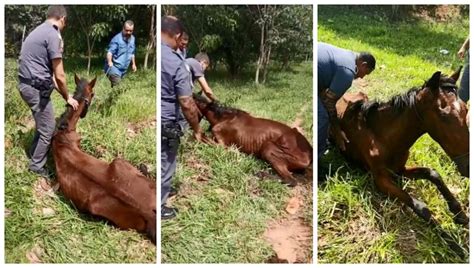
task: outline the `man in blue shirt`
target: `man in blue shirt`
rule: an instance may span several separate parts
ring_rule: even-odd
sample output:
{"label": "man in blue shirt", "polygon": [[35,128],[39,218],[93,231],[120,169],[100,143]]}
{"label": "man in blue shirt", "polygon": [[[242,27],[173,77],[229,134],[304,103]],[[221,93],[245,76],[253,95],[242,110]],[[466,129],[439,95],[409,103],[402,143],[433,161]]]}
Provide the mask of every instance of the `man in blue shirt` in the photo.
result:
{"label": "man in blue shirt", "polygon": [[341,150],[345,151],[345,143],[349,142],[341,129],[337,120],[336,103],[341,96],[350,88],[354,79],[358,78],[362,78],[371,73],[375,68],[376,62],[375,58],[371,54],[366,52],[356,53],[324,43],[318,43],[318,159],[323,155],[327,148],[327,142],[329,126],[334,135],[336,143]]}
{"label": "man in blue shirt", "polygon": [[112,87],[118,85],[125,74],[131,62],[132,64],[132,70],[134,73],[137,69],[135,61],[135,37],[133,36],[134,24],[132,20],[127,20],[123,25],[123,30],[119,33],[113,37],[109,44],[106,59],[106,64],[104,68],[104,71],[111,82]]}
{"label": "man in blue shirt", "polygon": [[199,111],[192,97],[192,87],[189,81],[187,74],[178,70],[182,64],[184,59],[181,54],[177,51],[183,30],[183,26],[177,18],[170,16],[164,16],[161,21],[161,219],[170,219],[176,216],[177,210],[166,206],[166,202],[170,194],[171,188],[171,180],[175,173],[177,161],[177,156],[180,138],[184,134],[179,123],[179,115],[181,110],[185,118],[193,130],[193,134],[196,140],[200,141],[209,142],[208,141],[199,125]]}

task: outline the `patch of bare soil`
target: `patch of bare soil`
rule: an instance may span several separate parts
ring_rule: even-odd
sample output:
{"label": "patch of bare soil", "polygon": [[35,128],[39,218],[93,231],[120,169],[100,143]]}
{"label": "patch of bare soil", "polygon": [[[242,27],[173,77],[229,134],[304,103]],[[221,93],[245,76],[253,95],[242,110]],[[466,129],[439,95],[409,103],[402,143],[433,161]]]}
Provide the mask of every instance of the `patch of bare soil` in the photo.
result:
{"label": "patch of bare soil", "polygon": [[43,215],[41,216],[46,217],[53,217],[56,213],[53,208],[47,206],[46,200],[49,198],[54,198],[57,194],[59,190],[59,183],[56,181],[51,181],[44,178],[39,177],[33,186],[33,195],[35,199],[37,204],[33,210],[35,214]]}
{"label": "patch of bare soil", "polygon": [[40,247],[41,246],[35,245],[31,250],[26,253],[26,258],[28,259],[29,263],[33,263],[37,264],[38,263],[42,263],[41,257],[44,253],[44,250]]}
{"label": "patch of bare soil", "polygon": [[39,178],[35,183],[33,187],[34,195],[38,200],[40,200],[46,197],[55,197],[59,189],[59,183],[56,181],[51,181],[44,178],[39,177]]}
{"label": "patch of bare soil", "polygon": [[305,202],[308,198],[312,198],[312,193],[311,186],[307,184],[302,186],[301,184],[292,189],[292,195],[287,202],[285,210],[287,214],[281,219],[269,222],[264,235],[265,240],[271,245],[275,253],[267,262],[272,263],[310,263],[312,256],[311,250],[313,233],[312,232],[312,227],[305,222],[302,216],[303,214],[305,204],[310,202]]}
{"label": "patch of bare soil", "polygon": [[156,128],[156,117],[155,117],[136,123],[127,123],[126,132],[127,130],[127,136],[128,138],[132,138],[138,135],[143,129],[150,128]]}
{"label": "patch of bare soil", "polygon": [[436,6],[428,6],[416,13],[415,16],[428,21],[440,22],[451,21],[454,19],[459,18],[461,15],[461,10],[459,6],[453,5],[438,5]]}

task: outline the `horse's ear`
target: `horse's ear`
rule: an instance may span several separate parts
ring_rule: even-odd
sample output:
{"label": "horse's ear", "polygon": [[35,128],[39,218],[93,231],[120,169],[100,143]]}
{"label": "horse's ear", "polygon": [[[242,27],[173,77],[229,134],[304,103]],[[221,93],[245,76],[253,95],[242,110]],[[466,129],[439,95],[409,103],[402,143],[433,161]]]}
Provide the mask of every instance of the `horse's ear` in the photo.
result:
{"label": "horse's ear", "polygon": [[438,90],[439,88],[441,73],[442,72],[438,71],[434,73],[431,78],[427,81],[426,86],[433,90]]}
{"label": "horse's ear", "polygon": [[76,85],[78,85],[80,83],[80,79],[77,74],[76,72],[74,75]]}
{"label": "horse's ear", "polygon": [[453,73],[453,74],[449,77],[455,81],[457,81],[459,79],[461,71],[463,67],[464,66],[460,66],[457,71]]}
{"label": "horse's ear", "polygon": [[97,78],[97,75],[93,80],[89,82],[89,85],[91,89],[95,86]]}

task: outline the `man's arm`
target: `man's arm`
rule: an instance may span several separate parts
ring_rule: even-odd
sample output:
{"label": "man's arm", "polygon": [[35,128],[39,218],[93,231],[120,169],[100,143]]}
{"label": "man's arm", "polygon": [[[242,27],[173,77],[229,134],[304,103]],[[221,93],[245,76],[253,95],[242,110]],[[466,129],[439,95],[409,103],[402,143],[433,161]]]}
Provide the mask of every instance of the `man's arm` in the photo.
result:
{"label": "man's arm", "polygon": [[107,52],[107,57],[106,55],[107,61],[109,68],[113,66],[113,56],[111,52]]}
{"label": "man's arm", "polygon": [[350,143],[346,136],[344,131],[341,128],[337,116],[336,104],[338,100],[337,95],[327,88],[325,91],[320,93],[319,97],[324,106],[327,110],[330,123],[331,131],[333,133],[336,143],[340,149],[340,150],[345,151],[345,143]]}
{"label": "man's arm", "polygon": [[132,55],[131,61],[132,63],[132,71],[135,72],[137,71],[137,68],[135,60],[135,55]]}
{"label": "man's arm", "polygon": [[111,67],[113,66],[113,54],[117,53],[118,48],[119,46],[118,41],[117,43],[115,36],[110,42],[107,51],[107,57],[106,55],[108,66]]}
{"label": "man's arm", "polygon": [[204,76],[202,76],[197,79],[200,86],[203,91],[206,95],[208,97],[212,100],[216,100],[216,99],[212,90],[208,85],[208,84]]}
{"label": "man's arm", "polygon": [[469,39],[470,41],[469,35],[461,47],[458,52],[458,56],[462,59],[464,58],[466,52],[470,47],[470,43]]}
{"label": "man's arm", "polygon": [[57,58],[52,60],[53,70],[53,75],[54,75],[53,79],[55,84],[58,91],[66,101],[69,104],[76,110],[78,106],[78,102],[70,96],[69,96],[67,87],[65,74],[64,71],[62,58]]}
{"label": "man's arm", "polygon": [[194,132],[198,132],[202,131],[199,125],[199,111],[192,97],[193,96],[180,96],[178,99],[184,116],[193,130]]}
{"label": "man's arm", "polygon": [[335,93],[334,93],[329,89],[327,89],[322,92],[321,92],[319,97],[321,100],[328,113],[329,118],[331,126],[332,125],[339,125],[338,119],[337,116],[336,104],[338,100],[338,98]]}
{"label": "man's arm", "polygon": [[190,82],[190,72],[187,71],[183,63],[178,69],[175,76],[174,80],[174,84],[178,101],[184,116],[193,130],[193,134],[197,141],[209,142],[208,141],[199,125],[199,110],[196,105],[192,97],[192,88]]}

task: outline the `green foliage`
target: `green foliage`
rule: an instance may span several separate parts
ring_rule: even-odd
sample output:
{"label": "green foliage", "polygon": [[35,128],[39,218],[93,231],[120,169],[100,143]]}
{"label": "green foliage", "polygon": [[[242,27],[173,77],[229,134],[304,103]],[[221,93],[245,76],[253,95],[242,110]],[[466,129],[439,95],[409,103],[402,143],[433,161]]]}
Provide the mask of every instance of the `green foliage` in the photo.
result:
{"label": "green foliage", "polygon": [[193,5],[163,6],[161,14],[174,15],[181,19],[190,37],[190,56],[200,51],[208,52],[213,62],[223,62],[230,74],[235,75],[242,72],[244,68],[252,67],[258,58],[260,46],[260,29],[259,24],[266,20],[272,19],[268,16],[276,16],[275,28],[269,41],[276,46],[275,52],[272,58],[276,60],[300,62],[305,59],[311,59],[312,43],[312,6],[290,5],[276,5],[271,7],[275,12],[262,17],[259,16],[255,6],[208,5],[206,6]]}
{"label": "green foliage", "polygon": [[[68,16],[66,29],[62,33],[65,45],[65,57],[86,56],[88,53],[88,41],[93,44],[91,54],[95,57],[105,57],[105,51],[111,38],[116,34],[121,31],[123,22],[128,19],[133,20],[135,25],[134,34],[136,38],[138,57],[141,57],[140,53],[144,50],[148,41],[151,14],[146,5],[66,5]],[[10,57],[15,57],[19,54],[23,29],[25,29],[25,36],[46,19],[46,13],[48,6],[44,5],[5,5],[5,34],[6,54]]]}
{"label": "green foliage", "polygon": [[[38,184],[40,179],[27,171],[28,161],[25,152],[32,143],[34,124],[30,110],[21,98],[17,88],[17,64],[13,59],[7,59],[5,65],[5,209],[10,212],[5,218],[5,262],[10,263],[24,263],[33,261],[35,254],[43,263],[156,263],[156,248],[145,236],[134,231],[121,231],[102,220],[80,212],[59,192],[49,193],[43,192]],[[79,120],[78,131],[82,137],[81,146],[84,151],[104,161],[109,161],[121,156],[136,166],[142,163],[148,166],[152,174],[156,172],[156,74],[153,70],[127,74],[120,85],[112,89],[109,82],[102,73],[100,64],[94,63],[93,72],[100,75],[94,89],[95,95],[86,118]],[[86,76],[84,68],[84,59],[69,59],[64,62],[70,92],[74,90],[74,73],[92,80],[92,76]],[[52,94],[56,118],[64,111],[65,101],[56,93]],[[49,216],[42,213],[44,208],[53,210],[55,215]]]}
{"label": "green foliage", "polygon": [[[318,187],[318,259],[320,263],[466,263],[470,258],[461,259],[450,250],[439,234],[420,219],[408,208],[397,201],[389,199],[377,191],[370,176],[366,172],[347,164],[335,148],[331,148],[329,154],[322,159],[319,167],[329,167],[330,173],[327,177],[327,183]],[[364,79],[368,83],[354,84],[351,91],[365,91],[371,99],[386,100],[395,94],[406,92],[410,87],[421,86],[437,69],[449,74],[463,63],[455,55],[469,32],[469,17],[444,21],[433,21],[428,18],[412,18],[394,22],[381,7],[371,9],[343,6],[318,6],[318,40],[355,51],[368,51],[374,54],[377,60],[377,69]],[[469,203],[469,181],[462,178],[456,170],[453,163],[438,144],[427,135],[423,135],[411,149],[407,166],[423,166],[433,168],[439,172],[448,186],[466,210]],[[462,244],[469,240],[469,231],[454,223],[446,203],[434,185],[424,180],[413,181],[408,180],[399,183],[407,192],[426,203],[444,229]],[[448,55],[440,54],[441,48],[449,51]]]}

